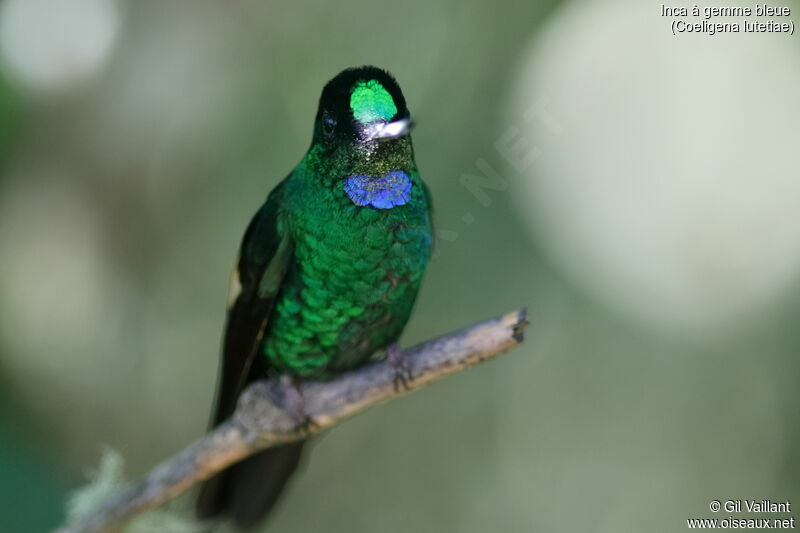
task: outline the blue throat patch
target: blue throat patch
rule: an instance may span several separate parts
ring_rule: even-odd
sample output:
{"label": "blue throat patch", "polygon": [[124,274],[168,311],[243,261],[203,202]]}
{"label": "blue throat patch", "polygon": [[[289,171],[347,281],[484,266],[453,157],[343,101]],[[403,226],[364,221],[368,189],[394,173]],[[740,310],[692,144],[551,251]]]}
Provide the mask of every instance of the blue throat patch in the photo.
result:
{"label": "blue throat patch", "polygon": [[386,209],[405,204],[410,200],[412,183],[406,173],[401,170],[394,170],[382,177],[377,178],[361,175],[351,175],[344,179],[343,186],[345,191],[354,204],[361,206],[370,206],[380,209]]}

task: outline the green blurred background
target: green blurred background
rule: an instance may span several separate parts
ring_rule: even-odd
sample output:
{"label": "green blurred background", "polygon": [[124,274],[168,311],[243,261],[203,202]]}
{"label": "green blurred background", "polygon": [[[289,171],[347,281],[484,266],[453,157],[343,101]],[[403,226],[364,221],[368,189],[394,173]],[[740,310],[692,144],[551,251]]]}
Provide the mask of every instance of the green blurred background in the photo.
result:
{"label": "green blurred background", "polygon": [[300,2],[215,1],[5,0],[0,9],[0,532],[43,532],[61,521],[63,496],[97,463],[103,443],[121,451],[134,477],[203,433],[213,393],[229,273],[244,227],[270,189],[294,166],[308,146],[319,90],[343,67],[372,62],[397,76],[418,125],[414,135],[418,164],[434,195],[439,241],[413,318],[404,336],[404,345],[526,305],[531,323],[524,346],[497,360],[348,421],[321,439],[269,529],[288,532],[684,531],[688,517],[709,517],[708,501],[743,498],[800,501],[800,327],[800,135],[800,41],[785,34],[672,35],[658,3],[627,0],[510,1]]}

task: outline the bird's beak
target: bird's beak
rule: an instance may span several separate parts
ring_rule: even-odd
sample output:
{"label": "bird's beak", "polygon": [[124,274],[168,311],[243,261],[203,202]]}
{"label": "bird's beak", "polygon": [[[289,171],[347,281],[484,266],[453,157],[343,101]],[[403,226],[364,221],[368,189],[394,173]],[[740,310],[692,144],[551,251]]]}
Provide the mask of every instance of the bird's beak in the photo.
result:
{"label": "bird's beak", "polygon": [[368,138],[373,140],[390,139],[401,137],[409,133],[414,124],[410,119],[403,118],[392,122],[384,123],[377,123],[372,125],[367,128],[366,134]]}

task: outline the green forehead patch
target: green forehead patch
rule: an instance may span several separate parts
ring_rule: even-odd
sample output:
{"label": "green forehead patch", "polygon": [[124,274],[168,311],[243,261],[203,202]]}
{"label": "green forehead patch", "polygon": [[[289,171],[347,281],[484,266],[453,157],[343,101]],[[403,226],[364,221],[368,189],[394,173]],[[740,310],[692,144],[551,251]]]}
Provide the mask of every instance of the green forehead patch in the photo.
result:
{"label": "green forehead patch", "polygon": [[368,123],[377,120],[388,120],[397,113],[397,109],[391,96],[381,83],[376,80],[359,81],[352,90],[350,101],[350,106],[356,119],[363,123]]}

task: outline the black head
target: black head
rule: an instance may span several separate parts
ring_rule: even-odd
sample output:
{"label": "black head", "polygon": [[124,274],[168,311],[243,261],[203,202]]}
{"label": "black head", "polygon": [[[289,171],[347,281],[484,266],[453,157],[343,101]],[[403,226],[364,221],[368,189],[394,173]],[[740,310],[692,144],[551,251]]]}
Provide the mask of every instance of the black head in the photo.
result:
{"label": "black head", "polygon": [[371,144],[382,140],[399,138],[406,136],[411,126],[410,116],[402,91],[393,77],[385,71],[372,66],[345,69],[325,85],[321,96],[315,123],[314,142],[326,144],[359,143]]}

